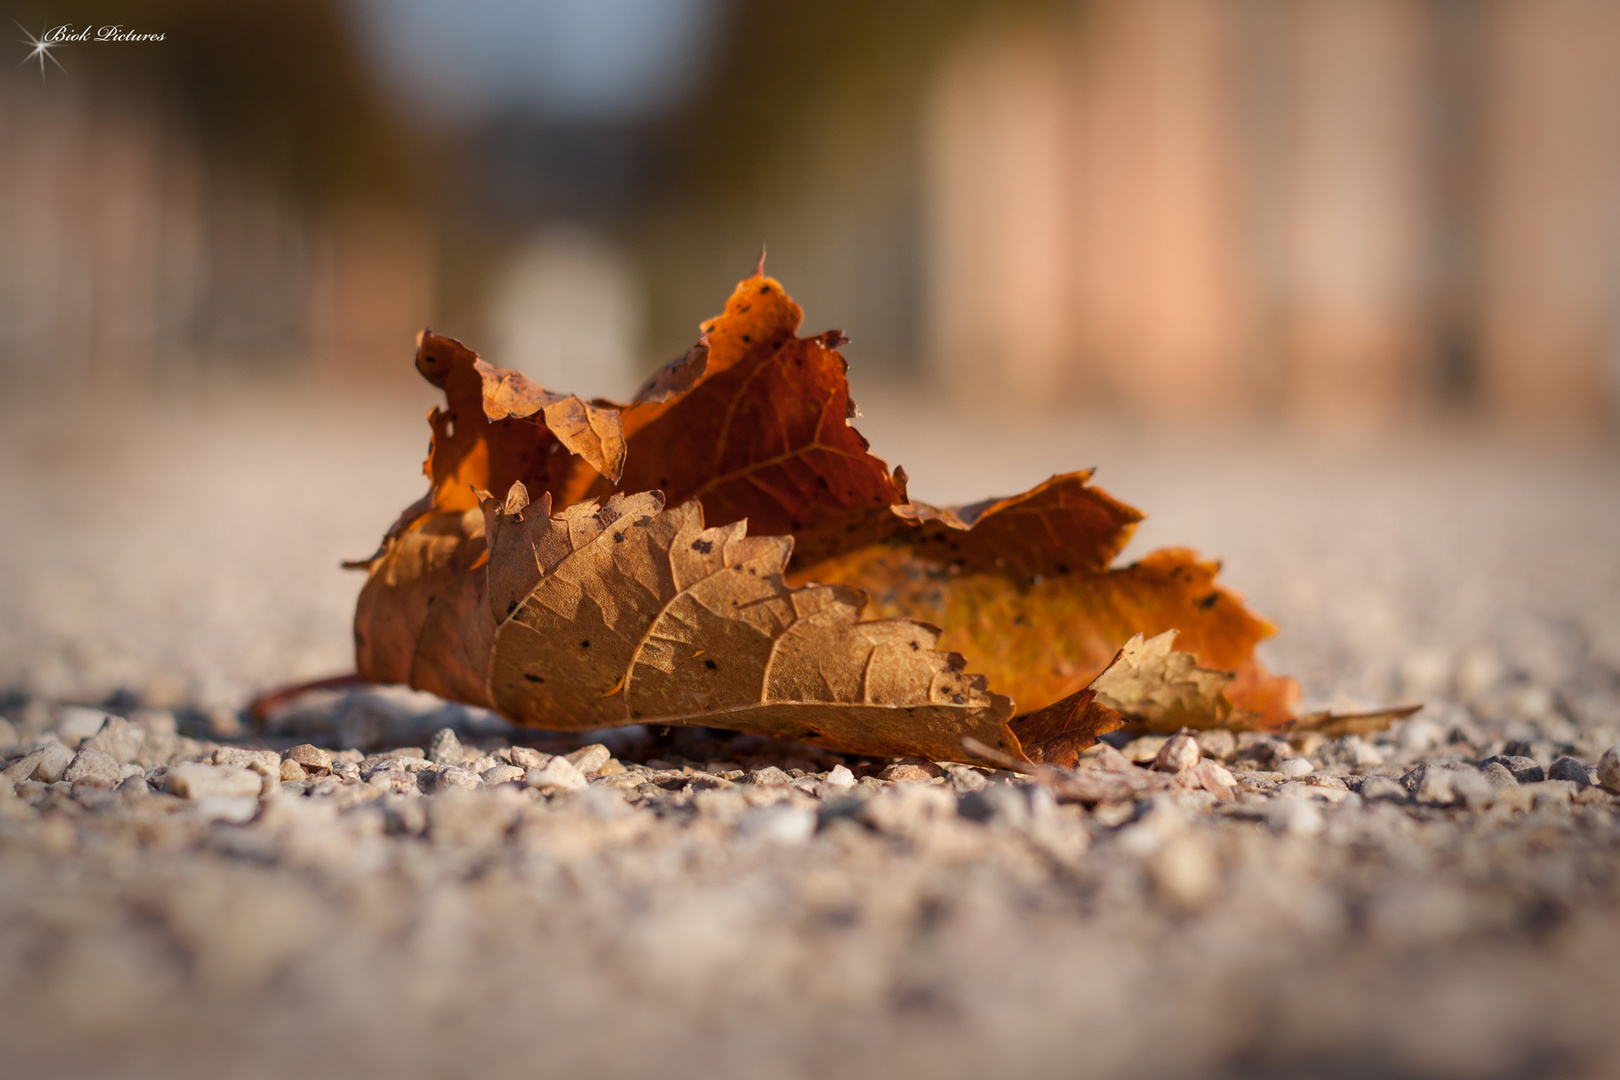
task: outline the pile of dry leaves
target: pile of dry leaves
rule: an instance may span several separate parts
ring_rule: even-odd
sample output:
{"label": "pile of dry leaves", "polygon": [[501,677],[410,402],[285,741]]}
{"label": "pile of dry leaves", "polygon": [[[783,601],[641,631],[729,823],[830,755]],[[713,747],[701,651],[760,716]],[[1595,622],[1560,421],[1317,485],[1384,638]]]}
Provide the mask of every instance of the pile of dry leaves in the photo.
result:
{"label": "pile of dry leaves", "polygon": [[797,337],[802,311],[762,269],[742,282],[690,352],[655,375],[628,405],[556,393],[482,360],[458,341],[423,331],[415,365],[448,399],[430,414],[429,493],[402,513],[370,560],[354,624],[360,677],[399,683],[496,710],[520,724],[575,731],[630,724],[705,725],[792,739],[843,752],[1030,767],[1075,764],[1077,753],[1130,720],[1152,729],[1382,726],[1391,716],[1294,718],[1297,683],[1265,672],[1253,650],[1274,629],[1215,580],[1218,566],[1183,548],[1159,550],[1128,566],[1112,566],[1142,514],[1089,484],[1090,472],[1063,473],[1020,495],[943,509],[909,499],[904,471],[875,457],[854,427],[840,331]]}

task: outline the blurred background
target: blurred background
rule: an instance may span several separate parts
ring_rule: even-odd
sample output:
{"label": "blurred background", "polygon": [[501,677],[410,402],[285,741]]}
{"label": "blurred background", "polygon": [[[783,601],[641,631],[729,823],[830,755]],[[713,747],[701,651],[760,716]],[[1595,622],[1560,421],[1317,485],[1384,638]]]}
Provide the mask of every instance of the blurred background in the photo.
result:
{"label": "blurred background", "polygon": [[[767,242],[770,268],[806,306],[809,328],[843,327],[859,372],[967,400],[1175,421],[1384,429],[1430,418],[1592,432],[1614,424],[1620,384],[1620,7],[1607,0],[506,0],[43,1],[6,5],[7,63],[0,65],[0,327],[2,384],[117,393],[226,371],[378,387],[410,379],[411,335],[427,323],[562,390],[622,397],[654,366],[684,350]],[[162,42],[72,42],[32,61],[24,37],[64,24],[164,33]]]}

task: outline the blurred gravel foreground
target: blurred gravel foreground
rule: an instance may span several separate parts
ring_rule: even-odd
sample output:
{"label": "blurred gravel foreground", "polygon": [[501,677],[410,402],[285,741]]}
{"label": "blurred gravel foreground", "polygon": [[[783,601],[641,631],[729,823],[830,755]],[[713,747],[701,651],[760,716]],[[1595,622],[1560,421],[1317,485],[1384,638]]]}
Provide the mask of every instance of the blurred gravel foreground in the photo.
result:
{"label": "blurred gravel foreground", "polygon": [[[917,497],[946,502],[1020,490],[1056,471],[1097,464],[1102,486],[1150,514],[1128,556],[1174,542],[1226,557],[1225,579],[1283,628],[1265,658],[1303,681],[1310,701],[1342,708],[1422,700],[1428,707],[1377,739],[1117,739],[1082,762],[1108,796],[1079,803],[1005,772],[841,757],[722,732],[629,730],[565,739],[397,688],[312,693],[258,727],[238,712],[253,693],[349,667],[348,621],[360,579],[336,563],[368,553],[397,510],[420,494],[427,398],[335,402],[284,388],[215,387],[180,398],[63,408],[12,400],[0,415],[0,714],[0,1059],[14,1076],[507,1076],[1604,1077],[1620,1074],[1620,759],[1620,464],[1613,447],[1488,443],[1465,433],[1360,445],[1140,433],[1089,419],[977,419],[857,386],[875,452],[906,465]],[[1231,772],[1233,797],[1192,789],[1172,768],[1204,756]]]}

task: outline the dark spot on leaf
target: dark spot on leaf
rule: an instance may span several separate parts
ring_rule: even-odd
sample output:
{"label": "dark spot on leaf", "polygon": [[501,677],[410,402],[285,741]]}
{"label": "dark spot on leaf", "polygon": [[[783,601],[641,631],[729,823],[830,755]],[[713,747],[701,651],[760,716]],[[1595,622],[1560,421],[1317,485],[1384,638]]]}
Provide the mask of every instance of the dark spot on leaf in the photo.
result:
{"label": "dark spot on leaf", "polygon": [[751,336],[746,334],[741,336],[744,343],[751,343]]}
{"label": "dark spot on leaf", "polygon": [[760,286],[759,290],[760,294],[768,294],[771,290],[771,286],[767,284]]}
{"label": "dark spot on leaf", "polygon": [[818,476],[817,481],[820,487],[825,490],[830,490],[830,487],[825,477]]}
{"label": "dark spot on leaf", "polygon": [[712,552],[713,547],[713,543],[707,540],[700,539],[692,541],[691,549],[697,551],[702,554],[708,554]]}
{"label": "dark spot on leaf", "polygon": [[587,639],[581,641],[580,646],[582,649],[586,649],[590,647],[591,642]]}
{"label": "dark spot on leaf", "polygon": [[524,673],[524,678],[531,683],[543,683],[544,681],[543,677],[529,673]]}
{"label": "dark spot on leaf", "polygon": [[1056,569],[1059,574],[1066,574],[1070,573],[1070,567],[1064,563],[1056,563]]}
{"label": "dark spot on leaf", "polygon": [[616,532],[613,534],[615,543],[622,543],[624,540],[624,536],[623,532]]}
{"label": "dark spot on leaf", "polygon": [[658,486],[660,489],[669,487],[669,482],[668,478],[660,478],[658,482]]}
{"label": "dark spot on leaf", "polygon": [[638,711],[632,711],[632,719],[640,719],[642,714]]}
{"label": "dark spot on leaf", "polygon": [[717,666],[716,662],[712,660],[704,660],[705,667],[709,670],[716,670]]}
{"label": "dark spot on leaf", "polygon": [[1218,599],[1218,593],[1213,592],[1199,599],[1197,603],[1200,609],[1205,610],[1211,609],[1216,603]]}
{"label": "dark spot on leaf", "polygon": [[803,527],[802,523],[794,520],[791,524],[791,529],[795,531],[801,530]]}
{"label": "dark spot on leaf", "polygon": [[518,602],[515,599],[508,602],[506,611],[509,616],[518,606]]}
{"label": "dark spot on leaf", "polygon": [[1013,624],[1021,626],[1025,624],[1026,618],[1024,614],[1020,613],[1013,618]]}
{"label": "dark spot on leaf", "polygon": [[739,570],[743,569],[743,564],[739,563],[733,566],[733,570]]}
{"label": "dark spot on leaf", "polygon": [[965,704],[965,700],[964,696],[960,694],[952,695],[952,701],[954,704],[961,705]]}
{"label": "dark spot on leaf", "polygon": [[918,651],[921,647],[917,641],[911,641],[909,644],[911,649],[914,651]]}

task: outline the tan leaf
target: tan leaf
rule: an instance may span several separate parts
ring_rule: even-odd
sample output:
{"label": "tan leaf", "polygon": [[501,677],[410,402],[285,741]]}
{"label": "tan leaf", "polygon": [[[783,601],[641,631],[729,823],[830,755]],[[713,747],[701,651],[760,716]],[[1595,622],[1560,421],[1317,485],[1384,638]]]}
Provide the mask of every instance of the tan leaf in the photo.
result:
{"label": "tan leaf", "polygon": [[1173,650],[1177,631],[1169,630],[1146,640],[1139,632],[1126,643],[1117,659],[1091,684],[1100,703],[1144,724],[1148,731],[1173,732],[1183,728],[1203,729],[1227,725],[1233,706],[1224,693],[1233,680],[1232,674],[1198,667],[1192,654]]}
{"label": "tan leaf", "polygon": [[[792,548],[788,537],[749,537],[744,522],[707,529],[696,501],[665,510],[656,492],[569,507],[557,518],[522,507],[517,521],[498,511],[492,542],[496,560],[516,560],[537,581],[498,627],[489,679],[490,696],[498,709],[519,722],[575,730],[626,724],[711,725],[802,741],[841,751],[962,760],[964,734],[1008,755],[1023,755],[1007,723],[1013,703],[986,690],[983,678],[963,674],[961,657],[934,650],[937,630],[906,620],[859,621],[863,597],[841,586],[789,587],[781,578]],[[504,582],[492,594],[495,610],[510,602]]]}

